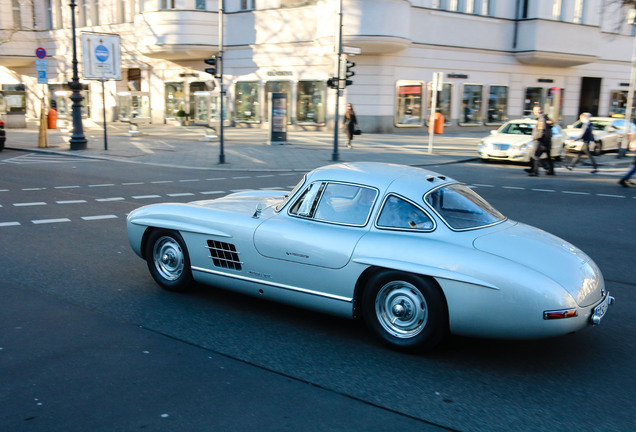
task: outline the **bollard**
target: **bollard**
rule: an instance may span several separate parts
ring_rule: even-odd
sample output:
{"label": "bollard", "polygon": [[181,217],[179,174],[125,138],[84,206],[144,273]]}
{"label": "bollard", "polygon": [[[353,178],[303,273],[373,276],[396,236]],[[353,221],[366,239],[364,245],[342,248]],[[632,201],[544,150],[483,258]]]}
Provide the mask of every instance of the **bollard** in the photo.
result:
{"label": "bollard", "polygon": [[5,126],[5,122],[1,120],[0,121],[0,150],[1,152],[4,148],[6,139]]}

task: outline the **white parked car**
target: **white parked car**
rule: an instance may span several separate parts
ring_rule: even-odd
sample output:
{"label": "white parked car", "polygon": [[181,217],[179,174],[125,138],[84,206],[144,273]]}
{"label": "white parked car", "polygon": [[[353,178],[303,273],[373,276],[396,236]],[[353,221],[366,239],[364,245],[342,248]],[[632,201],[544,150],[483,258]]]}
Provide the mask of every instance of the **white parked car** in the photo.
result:
{"label": "white parked car", "polygon": [[[536,125],[536,120],[528,119],[516,119],[507,122],[498,129],[491,131],[491,135],[482,139],[478,145],[477,151],[482,160],[503,160],[528,163],[535,151],[535,143],[532,138],[532,131]],[[552,143],[551,156],[557,159],[563,156],[563,148],[564,136],[560,127],[555,124],[552,128]]]}
{"label": "white parked car", "polygon": [[194,281],[213,286],[345,317],[364,319],[371,332],[392,348],[415,351],[432,348],[449,333],[467,336],[502,338],[537,338],[564,335],[600,322],[612,300],[600,271],[590,257],[566,241],[531,226],[507,219],[467,186],[435,172],[407,166],[376,163],[352,163],[327,166],[308,173],[291,192],[260,190],[234,193],[221,198],[187,203],[150,204],[130,212],[127,221],[128,238],[135,253],[145,260],[152,276],[163,289],[184,292]]}
{"label": "white parked car", "polygon": [[[595,155],[599,155],[604,152],[609,151],[618,150],[625,130],[625,120],[621,118],[607,117],[591,117],[590,121],[593,123],[593,132],[596,144],[593,148],[590,144],[591,149]],[[582,134],[582,129],[583,123],[578,121],[563,130],[565,137],[565,147],[567,151],[578,152],[583,144],[583,141],[576,141]],[[630,133],[636,133],[636,126],[632,122]]]}

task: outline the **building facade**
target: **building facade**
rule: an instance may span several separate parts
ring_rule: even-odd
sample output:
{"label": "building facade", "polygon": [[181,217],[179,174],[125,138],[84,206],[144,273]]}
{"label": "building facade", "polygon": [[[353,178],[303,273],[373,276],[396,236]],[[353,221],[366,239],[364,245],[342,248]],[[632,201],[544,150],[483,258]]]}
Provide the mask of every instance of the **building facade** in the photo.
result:
{"label": "building facade", "polygon": [[[331,129],[336,109],[336,90],[327,87],[328,79],[337,75],[340,16],[344,51],[359,54],[342,56],[355,63],[353,83],[342,92],[340,114],[345,103],[354,104],[360,125],[365,132],[425,132],[434,94],[447,128],[493,128],[507,119],[528,115],[535,103],[543,105],[551,116],[567,125],[585,110],[597,115],[623,114],[625,110],[635,41],[633,27],[626,19],[632,3],[616,0],[224,0],[220,14],[218,0],[76,0],[76,37],[86,33],[120,35],[122,79],[102,82],[83,78],[83,52],[78,51],[85,117],[100,122],[105,110],[108,121],[151,123],[175,122],[184,113],[190,122],[203,125],[219,120],[220,79],[206,73],[204,59],[223,53],[223,83],[228,93],[224,105],[226,123],[239,127],[268,127],[270,92],[287,92],[289,128]],[[60,119],[70,118],[69,83],[72,76],[71,9],[66,0],[0,0],[0,21],[0,113],[11,127],[24,127],[52,105],[56,107]],[[35,49],[46,49],[47,68],[44,76],[37,69]],[[442,84],[433,92],[432,83],[435,72],[442,73]]]}

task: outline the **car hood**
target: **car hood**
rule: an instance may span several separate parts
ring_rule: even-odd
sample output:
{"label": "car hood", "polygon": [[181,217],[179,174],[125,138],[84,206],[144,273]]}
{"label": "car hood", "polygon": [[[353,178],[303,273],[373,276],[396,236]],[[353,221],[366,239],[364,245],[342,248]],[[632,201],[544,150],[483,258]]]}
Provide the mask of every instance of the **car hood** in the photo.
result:
{"label": "car hood", "polygon": [[483,139],[483,142],[489,144],[500,143],[514,145],[520,145],[525,144],[533,140],[530,135],[503,134],[496,134],[487,137]]}
{"label": "car hood", "polygon": [[223,197],[210,200],[203,200],[191,202],[190,204],[217,210],[239,213],[243,213],[254,212],[258,205],[263,210],[273,207],[280,203],[288,192],[278,191],[246,191],[231,194]]}
{"label": "car hood", "polygon": [[601,298],[601,291],[604,286],[602,275],[595,263],[582,251],[566,241],[539,229],[520,223],[516,223],[508,228],[476,238],[473,243],[476,249],[516,262],[550,278],[567,290],[581,307],[589,306]]}

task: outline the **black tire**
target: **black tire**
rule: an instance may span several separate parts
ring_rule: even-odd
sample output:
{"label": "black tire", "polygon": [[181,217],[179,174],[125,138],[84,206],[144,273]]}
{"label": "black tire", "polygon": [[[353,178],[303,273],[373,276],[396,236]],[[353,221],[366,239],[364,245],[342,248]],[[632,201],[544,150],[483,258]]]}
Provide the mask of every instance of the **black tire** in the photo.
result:
{"label": "black tire", "polygon": [[191,270],[189,255],[183,239],[179,233],[174,231],[161,229],[162,230],[154,230],[149,236],[146,243],[145,252],[146,261],[150,272],[155,281],[164,289],[175,292],[183,292],[188,290],[192,285],[193,280]]}
{"label": "black tire", "polygon": [[430,350],[442,341],[448,333],[448,314],[446,302],[442,292],[435,282],[420,276],[397,271],[387,270],[377,274],[370,279],[363,294],[362,303],[362,312],[367,326],[383,343],[394,349],[402,351],[419,352]]}

